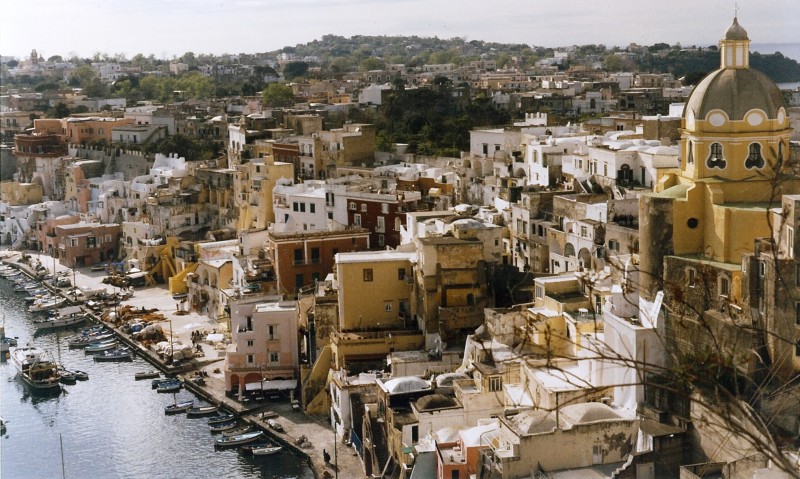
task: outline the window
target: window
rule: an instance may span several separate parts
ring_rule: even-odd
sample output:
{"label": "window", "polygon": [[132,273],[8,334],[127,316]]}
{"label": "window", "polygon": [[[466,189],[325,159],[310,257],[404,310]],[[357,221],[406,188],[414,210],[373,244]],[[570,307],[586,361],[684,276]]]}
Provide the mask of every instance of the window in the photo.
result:
{"label": "window", "polygon": [[310,203],[309,206],[309,212],[311,213],[315,213],[315,205],[314,203]]}
{"label": "window", "polygon": [[581,226],[581,237],[586,238],[588,235],[588,231],[586,226]]}
{"label": "window", "polygon": [[451,478],[449,479],[460,479],[460,471],[457,469],[451,469]]}
{"label": "window", "polygon": [[378,216],[377,219],[376,232],[385,232],[385,218],[382,216]]}
{"label": "window", "polygon": [[254,364],[255,360],[254,359],[254,355],[252,354],[248,354],[247,357],[247,363],[250,364]]}
{"label": "window", "polygon": [[381,212],[384,214],[388,214],[389,212],[389,204],[387,203],[382,203],[381,208]]}
{"label": "window", "polygon": [[301,248],[297,248],[295,249],[294,250],[294,264],[296,265],[303,264],[303,249]]}
{"label": "window", "polygon": [[111,243],[112,241],[112,235],[108,234],[110,235],[105,235],[105,243]]}
{"label": "window", "polygon": [[706,163],[708,168],[715,168],[724,169],[727,163],[723,156],[723,149],[721,143],[712,143],[710,147],[710,151],[708,159]]}
{"label": "window", "polygon": [[354,202],[350,202],[349,204],[349,208],[351,211],[355,211],[357,209],[356,207],[356,203]]}
{"label": "window", "polygon": [[404,280],[406,276],[406,272],[405,268],[399,268],[398,271],[398,280]]}
{"label": "window", "polygon": [[305,212],[305,208],[306,204],[302,202],[300,203],[299,204],[300,210],[298,211],[302,212]]}
{"label": "window", "polygon": [[269,362],[272,364],[279,363],[280,361],[280,354],[277,352],[270,352],[269,355]]}
{"label": "window", "polygon": [[72,247],[76,247],[78,246],[78,242],[77,238],[70,238],[70,246]]}
{"label": "window", "polygon": [[696,283],[696,270],[693,268],[687,268],[686,270],[686,274],[687,284],[690,288],[694,288]]}
{"label": "window", "polygon": [[689,140],[688,145],[687,164],[692,164],[694,163],[693,152],[693,142]]}
{"label": "window", "polygon": [[321,260],[320,257],[320,248],[318,247],[312,247],[311,250],[311,263],[314,264],[319,264]]}
{"label": "window", "polygon": [[491,376],[493,377],[489,377],[489,391],[493,392],[500,391],[502,387],[502,378],[499,376]]}
{"label": "window", "polygon": [[745,161],[745,167],[749,169],[756,168],[763,168],[765,165],[765,161],[761,153],[761,145],[758,143],[751,143],[749,146],[749,151],[747,159]]}
{"label": "window", "polygon": [[411,427],[411,431],[412,443],[417,443],[419,439],[418,429],[419,427],[418,425],[414,425]]}
{"label": "window", "polygon": [[382,234],[378,234],[378,246],[380,247],[384,247],[385,245],[385,235],[381,233]]}
{"label": "window", "polygon": [[246,316],[246,331],[252,331],[253,327],[252,316]]}
{"label": "window", "polygon": [[787,227],[787,245],[788,257],[793,259],[794,255],[794,231],[792,227]]}
{"label": "window", "polygon": [[267,330],[267,339],[271,341],[277,339],[277,325],[268,325]]}
{"label": "window", "polygon": [[361,212],[366,212],[367,210],[367,205],[368,204],[364,203],[362,204],[361,205]]}
{"label": "window", "polygon": [[371,268],[365,268],[363,271],[363,281],[366,282],[372,282],[373,280],[373,269]]}
{"label": "window", "polygon": [[361,215],[359,214],[354,214],[354,225],[360,227],[362,224],[361,219]]}
{"label": "window", "polygon": [[719,281],[719,294],[724,297],[728,297],[730,290],[730,279],[726,276],[720,276]]}
{"label": "window", "polygon": [[298,212],[299,210],[299,203],[297,202],[293,202],[293,211]]}
{"label": "window", "polygon": [[246,342],[248,347],[253,347],[254,345],[254,340],[247,340],[247,342]]}
{"label": "window", "polygon": [[384,301],[384,310],[387,312],[391,312],[393,308],[393,302],[390,300],[386,300],[388,301]]}

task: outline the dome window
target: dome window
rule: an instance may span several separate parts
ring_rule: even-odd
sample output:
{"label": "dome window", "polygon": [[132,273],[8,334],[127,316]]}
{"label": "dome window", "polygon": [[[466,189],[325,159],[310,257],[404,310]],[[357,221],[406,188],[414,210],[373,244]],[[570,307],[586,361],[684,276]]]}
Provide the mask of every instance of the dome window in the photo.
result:
{"label": "dome window", "polygon": [[723,156],[722,149],[722,145],[719,143],[712,143],[710,147],[710,154],[706,163],[708,168],[714,168],[725,169],[727,163]]}
{"label": "dome window", "polygon": [[745,162],[745,167],[749,169],[756,168],[760,169],[764,167],[765,161],[761,153],[761,145],[758,143],[751,143],[749,146],[749,153],[747,158]]}

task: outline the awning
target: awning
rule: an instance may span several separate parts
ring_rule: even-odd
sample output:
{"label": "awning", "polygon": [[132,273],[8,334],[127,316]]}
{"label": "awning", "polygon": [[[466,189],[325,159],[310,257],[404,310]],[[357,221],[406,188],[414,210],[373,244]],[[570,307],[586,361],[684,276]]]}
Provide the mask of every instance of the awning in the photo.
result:
{"label": "awning", "polygon": [[256,391],[260,390],[267,391],[275,391],[296,389],[297,385],[297,380],[265,380],[263,381],[248,383],[245,386],[245,391]]}

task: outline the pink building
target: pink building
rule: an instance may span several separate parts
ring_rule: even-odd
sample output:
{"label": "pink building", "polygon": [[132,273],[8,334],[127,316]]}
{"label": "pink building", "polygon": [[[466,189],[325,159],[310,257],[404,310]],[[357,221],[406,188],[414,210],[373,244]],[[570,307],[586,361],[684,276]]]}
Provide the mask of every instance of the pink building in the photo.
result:
{"label": "pink building", "polygon": [[299,366],[296,303],[295,301],[248,302],[241,301],[231,305],[231,335],[236,351],[227,353],[225,370],[226,392],[230,395],[238,395],[241,399],[247,395],[260,395],[262,391],[273,393],[296,389]]}
{"label": "pink building", "polygon": [[121,230],[121,226],[117,224],[83,223],[76,223],[67,225],[58,225],[54,229],[58,242],[58,257],[61,264],[70,267],[75,266],[79,267],[88,266],[100,262],[113,260],[117,258]]}

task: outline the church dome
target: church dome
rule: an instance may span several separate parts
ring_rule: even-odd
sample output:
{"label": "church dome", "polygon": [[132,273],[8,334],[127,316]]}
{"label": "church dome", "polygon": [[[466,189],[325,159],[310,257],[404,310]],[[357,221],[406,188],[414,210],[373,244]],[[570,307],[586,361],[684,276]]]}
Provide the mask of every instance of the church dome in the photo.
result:
{"label": "church dome", "polygon": [[735,16],[732,24],[727,31],[725,37],[726,40],[749,40],[746,30],[738,23],[738,20]]}
{"label": "church dome", "polygon": [[774,82],[761,72],[748,68],[721,68],[711,73],[702,80],[693,91],[686,105],[686,112],[691,111],[696,119],[705,119],[708,113],[714,110],[720,110],[726,113],[730,121],[743,120],[746,113],[753,109],[758,109],[763,111],[769,119],[777,119],[779,110],[785,107],[783,96],[780,90]]}

